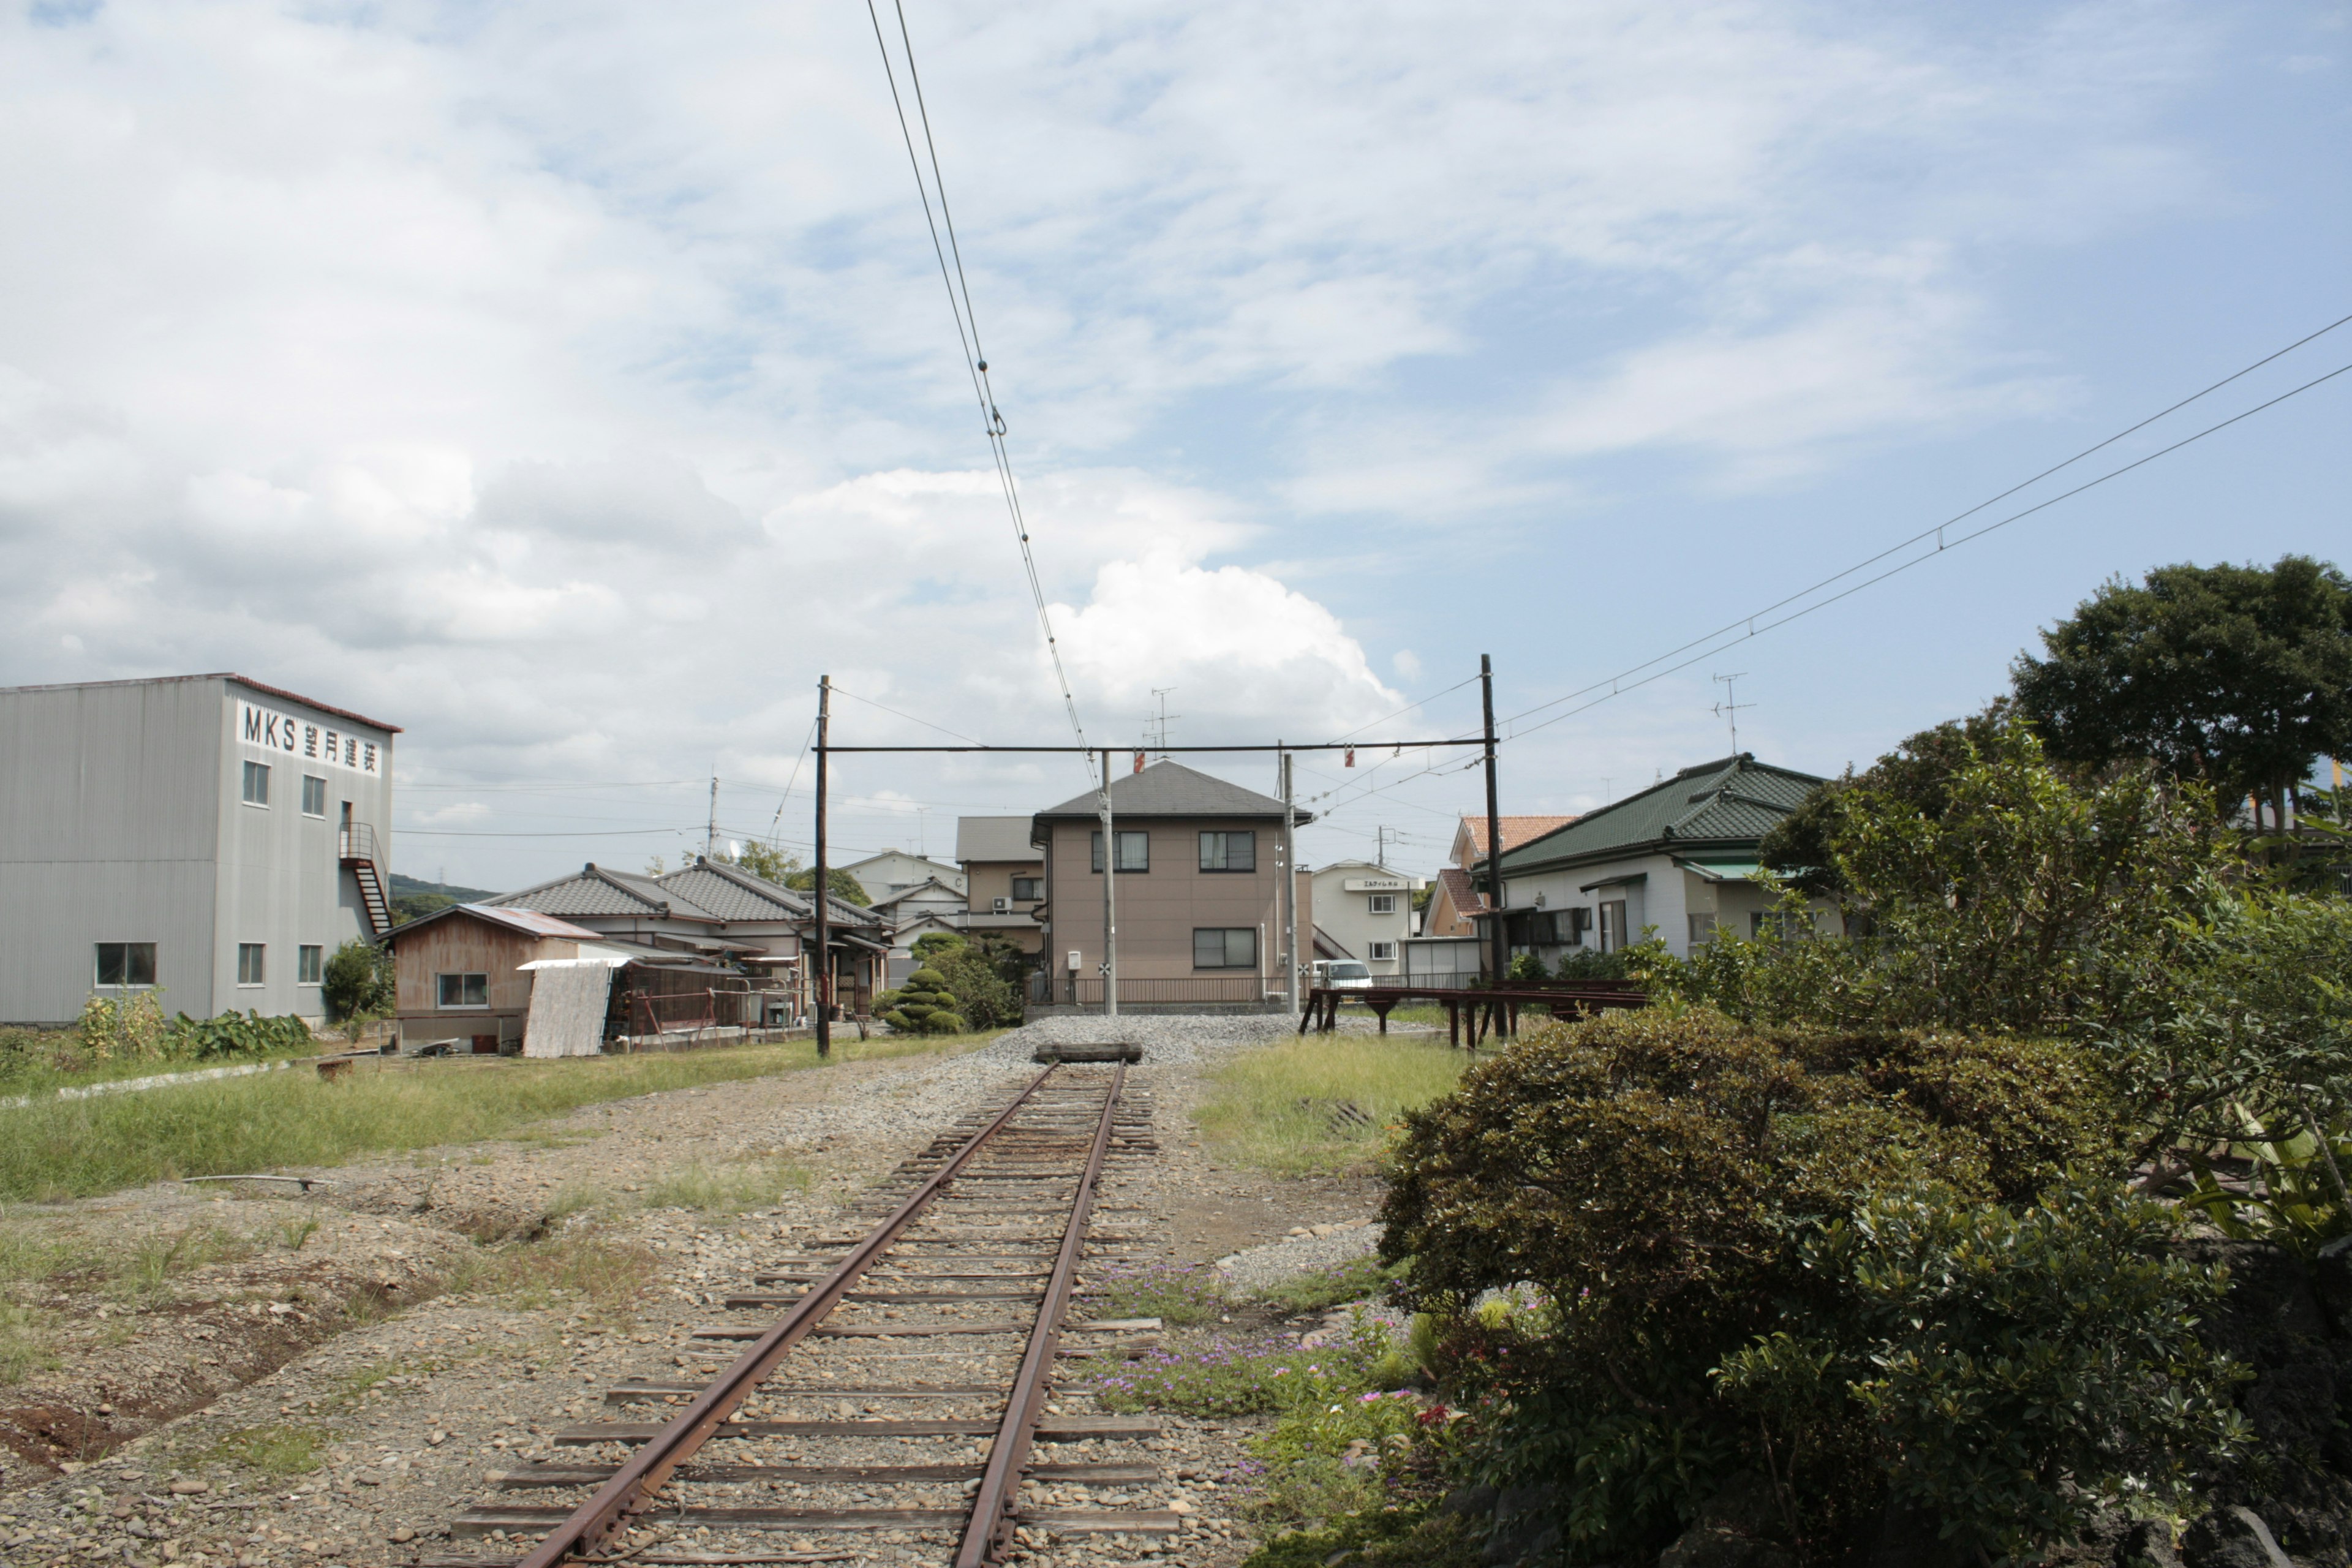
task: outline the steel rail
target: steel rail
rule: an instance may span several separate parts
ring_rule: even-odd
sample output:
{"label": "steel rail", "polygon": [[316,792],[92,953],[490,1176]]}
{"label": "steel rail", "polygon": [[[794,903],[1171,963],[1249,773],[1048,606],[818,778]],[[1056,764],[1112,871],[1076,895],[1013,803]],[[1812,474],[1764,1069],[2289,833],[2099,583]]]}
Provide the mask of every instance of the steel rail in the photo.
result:
{"label": "steel rail", "polygon": [[692,1457],[794,1345],[808,1335],[873,1263],[944,1189],[965,1164],[1014,1117],[1056,1070],[1057,1063],[1038,1075],[999,1114],[929,1175],[889,1216],[866,1236],[821,1283],[814,1287],[721,1375],[637,1451],[588,1500],[516,1564],[518,1568],[554,1568],[568,1557],[599,1554],[680,1465]]}
{"label": "steel rail", "polygon": [[1043,1411],[1066,1312],[1073,1296],[1076,1268],[1087,1241],[1096,1188],[1103,1173],[1127,1070],[1122,1063],[1117,1068],[1098,1120],[1044,1300],[1040,1304],[999,1430],[992,1444],[955,1560],[955,1568],[980,1568],[998,1561],[1013,1522],[1013,1509],[1035,1427]]}

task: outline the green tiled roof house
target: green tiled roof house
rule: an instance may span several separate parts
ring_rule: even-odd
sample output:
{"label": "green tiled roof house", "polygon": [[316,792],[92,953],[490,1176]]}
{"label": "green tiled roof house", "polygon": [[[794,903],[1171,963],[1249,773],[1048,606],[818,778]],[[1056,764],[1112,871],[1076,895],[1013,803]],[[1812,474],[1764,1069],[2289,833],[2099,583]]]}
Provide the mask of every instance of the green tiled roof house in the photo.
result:
{"label": "green tiled roof house", "polygon": [[[1722,926],[1756,935],[1771,917],[1772,894],[1757,881],[1759,843],[1822,778],[1762,763],[1744,753],[1682,770],[1673,777],[1506,851],[1501,863],[1512,953],[1531,952],[1550,965],[1576,947],[1614,952],[1653,928],[1672,952],[1683,956]],[[1473,875],[1484,886],[1484,859]],[[1829,905],[1816,908],[1817,926]]]}

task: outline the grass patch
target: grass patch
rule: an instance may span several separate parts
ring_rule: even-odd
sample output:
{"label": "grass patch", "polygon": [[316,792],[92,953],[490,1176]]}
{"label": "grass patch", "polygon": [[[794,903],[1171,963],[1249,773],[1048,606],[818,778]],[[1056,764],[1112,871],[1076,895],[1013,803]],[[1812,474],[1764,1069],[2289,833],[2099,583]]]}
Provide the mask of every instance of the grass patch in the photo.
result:
{"label": "grass patch", "polygon": [[215,1226],[198,1225],[169,1236],[154,1235],[142,1238],[117,1265],[109,1282],[115,1295],[137,1302],[151,1303],[169,1299],[175,1279],[212,1262],[236,1260],[250,1256],[252,1247],[246,1237]]}
{"label": "grass patch", "polygon": [[1289,1315],[1326,1310],[1335,1306],[1376,1298],[1388,1282],[1402,1276],[1404,1265],[1384,1268],[1376,1258],[1369,1256],[1348,1260],[1333,1267],[1286,1279],[1257,1293],[1259,1299]]}
{"label": "grass patch", "polygon": [[[812,1043],[800,1041],[688,1052],[575,1059],[423,1062],[403,1068],[368,1069],[331,1084],[304,1070],[209,1081],[133,1093],[0,1109],[0,1200],[49,1201],[90,1195],[176,1177],[331,1164],[375,1152],[410,1150],[489,1139],[587,1105],[677,1089],[743,1080],[819,1066]],[[835,1061],[887,1058],[966,1049],[990,1037],[968,1036],[937,1039],[837,1042]]]}
{"label": "grass patch", "polygon": [[6,1300],[0,1300],[0,1386],[15,1385],[32,1373],[57,1365],[58,1360],[50,1350],[47,1335],[47,1315]]}
{"label": "grass patch", "polygon": [[1397,1118],[1451,1091],[1470,1060],[1468,1054],[1423,1041],[1334,1034],[1297,1038],[1239,1057],[1214,1076],[1214,1094],[1199,1113],[1199,1125],[1222,1155],[1239,1163],[1283,1174],[1340,1173],[1366,1165],[1384,1150]]}
{"label": "grass patch", "polygon": [[1093,1316],[1108,1319],[1157,1317],[1169,1326],[1192,1326],[1214,1321],[1226,1310],[1230,1287],[1221,1271],[1208,1265],[1152,1264],[1138,1267],[1108,1266],[1094,1275]]}
{"label": "grass patch", "polygon": [[814,1172],[787,1160],[768,1160],[709,1167],[697,1161],[672,1171],[648,1185],[641,1200],[647,1208],[679,1208],[717,1213],[737,1213],[772,1205],[786,1192],[804,1192],[814,1184]]}
{"label": "grass patch", "polygon": [[318,1426],[275,1425],[241,1428],[225,1435],[191,1457],[195,1463],[223,1463],[273,1477],[290,1477],[314,1472],[324,1465],[331,1434]]}
{"label": "grass patch", "polygon": [[658,1262],[649,1249],[616,1244],[593,1235],[577,1235],[488,1248],[465,1260],[448,1279],[450,1291],[479,1295],[522,1310],[539,1310],[567,1300],[583,1301],[594,1315],[618,1323],[631,1321],[642,1292],[656,1273]]}

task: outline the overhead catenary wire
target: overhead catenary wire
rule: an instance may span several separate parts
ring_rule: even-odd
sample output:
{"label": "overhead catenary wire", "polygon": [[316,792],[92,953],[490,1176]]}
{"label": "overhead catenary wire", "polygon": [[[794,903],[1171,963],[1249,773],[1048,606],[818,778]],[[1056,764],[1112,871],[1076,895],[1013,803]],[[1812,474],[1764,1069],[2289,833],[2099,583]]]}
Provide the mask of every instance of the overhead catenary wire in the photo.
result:
{"label": "overhead catenary wire", "polygon": [[[891,56],[874,0],[866,2],[891,96],[970,375],[1002,491],[1017,540],[1025,575],[1068,722],[1083,753],[1092,755],[1055,632],[1007,444],[1007,425],[996,405],[986,357],[961,259],[903,5],[894,0],[903,51],[930,163],[930,181],[925,180],[922,158],[917,153]],[[931,191],[939,193],[939,213],[933,217]],[[1107,791],[1109,782],[1107,770],[1099,784]]]}
{"label": "overhead catenary wire", "polygon": [[[1532,708],[1525,708],[1506,721],[1506,724],[1514,724],[1535,712],[1543,712],[1544,708],[1555,708],[1561,703],[1566,703],[1588,693],[1597,693],[1589,703],[1578,703],[1575,708],[1569,708],[1566,712],[1559,712],[1538,724],[1528,724],[1526,729],[1511,729],[1509,741],[1516,741],[1523,736],[1530,736],[1540,729],[1548,729],[1564,720],[1576,716],[1580,712],[1587,712],[1629,691],[1636,691],[1657,679],[1663,679],[1679,670],[1689,670],[1690,667],[1720,654],[1724,649],[1788,625],[1791,621],[1800,621],[1806,616],[1837,604],[1840,599],[1848,599],[1868,588],[1873,588],[1892,576],[1899,576],[1916,566],[1923,566],[1945,552],[1945,550],[1954,550],[1979,538],[2008,527],[2011,521],[2019,521],[2038,512],[2086,491],[2086,489],[2097,489],[2108,479],[2118,479],[2135,468],[2142,468],[2174,451],[2179,451],[2194,442],[2199,442],[2220,430],[2226,430],[2245,418],[2252,418],[2263,409],[2273,409],[2290,397],[2298,397],[2319,385],[2334,381],[2347,372],[2352,372],[2352,364],[2339,364],[2323,376],[2315,376],[2296,388],[2292,388],[2265,402],[2260,402],[2245,411],[2208,426],[2193,435],[2185,435],[2168,447],[2158,447],[2155,450],[2119,468],[2112,468],[2094,479],[2085,479],[2075,487],[2037,502],[1996,521],[1990,521],[1979,529],[1974,529],[1948,541],[1944,541],[1924,555],[1918,555],[1878,574],[1836,593],[1821,601],[1780,616],[1777,621],[1764,621],[1764,615],[1771,614],[1771,609],[1762,609],[1744,621],[1736,621],[1723,630],[1739,630],[1746,627],[1738,637],[1732,637],[1727,642],[1714,642],[1702,651],[1660,670],[1651,670],[1648,675],[1642,675],[1637,680],[1632,678],[1641,670],[1645,670],[1653,663],[1658,663],[1657,658],[1642,663],[1600,682],[1593,682],[1588,687],[1583,687],[1564,696],[1557,696],[1549,703],[1539,703]],[[1796,599],[1801,599],[1805,595],[1793,595],[1786,599],[1780,599],[1780,605],[1789,605]],[[1687,649],[1699,645],[1695,642],[1687,642],[1681,646]],[[1673,654],[1661,654],[1661,658],[1673,658]],[[1711,637],[1722,637],[1723,632],[1716,632]],[[1851,572],[1845,572],[1838,576],[1851,576]],[[1874,560],[1884,560],[1885,552]],[[1757,626],[1757,621],[1763,621],[1765,626]],[[1609,691],[1601,691],[1601,687],[1609,687]],[[1925,536],[1917,536],[1911,543],[1916,543],[1916,539]],[[1828,581],[1837,581],[1837,578],[1828,578]]]}
{"label": "overhead catenary wire", "polygon": [[[1520,710],[1501,721],[1506,725],[1615,684],[1705,644],[1713,651],[1759,634],[1754,623],[1903,551],[1934,537],[1936,549],[1771,625],[1783,625],[1939,554],[2120,476],[2330,381],[2352,368],[2346,364],[2073,489],[1955,539],[1946,537],[1948,528],[2106,447],[2352,321],[2347,314],[2026,479],[1929,528],[1924,529],[1796,592],[1611,677]],[[1622,689],[1632,689],[1696,661],[1686,660],[1670,669],[1658,670]]]}

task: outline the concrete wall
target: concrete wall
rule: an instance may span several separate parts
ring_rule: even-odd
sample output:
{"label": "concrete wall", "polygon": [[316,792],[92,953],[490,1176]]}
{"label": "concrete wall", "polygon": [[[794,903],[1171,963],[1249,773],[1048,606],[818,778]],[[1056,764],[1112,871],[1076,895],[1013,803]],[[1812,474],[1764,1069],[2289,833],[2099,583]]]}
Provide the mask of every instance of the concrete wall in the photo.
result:
{"label": "concrete wall", "polygon": [[[1402,946],[1396,948],[1396,956],[1382,961],[1371,958],[1370,944],[1376,941],[1400,944],[1410,935],[1414,879],[1364,861],[1341,862],[1313,874],[1315,925],[1344,946],[1356,959],[1366,962],[1374,976],[1397,975],[1403,972]],[[1348,889],[1346,882],[1367,879],[1392,881],[1398,886],[1386,891],[1393,903],[1392,913],[1379,916],[1370,912],[1372,891]]]}
{"label": "concrete wall", "polygon": [[[388,870],[392,735],[219,677],[0,690],[0,1021],[56,1023],[73,1019],[94,989],[97,942],[153,942],[163,1008],[203,1016],[239,1008],[316,1017],[323,1011],[319,986],[296,984],[299,946],[333,947],[367,931],[355,880],[340,868],[334,827],[341,800],[354,802],[354,819],[375,826]],[[376,746],[378,768],[372,775],[305,758],[298,728],[294,754],[239,738],[239,700]],[[249,758],[271,765],[272,799],[268,809],[240,804],[242,763]],[[264,943],[266,980],[259,987],[236,984],[238,942]],[[326,816],[302,816],[299,779],[306,770],[330,780]]]}

